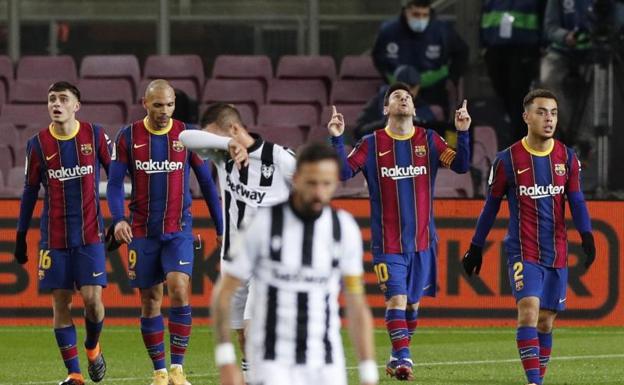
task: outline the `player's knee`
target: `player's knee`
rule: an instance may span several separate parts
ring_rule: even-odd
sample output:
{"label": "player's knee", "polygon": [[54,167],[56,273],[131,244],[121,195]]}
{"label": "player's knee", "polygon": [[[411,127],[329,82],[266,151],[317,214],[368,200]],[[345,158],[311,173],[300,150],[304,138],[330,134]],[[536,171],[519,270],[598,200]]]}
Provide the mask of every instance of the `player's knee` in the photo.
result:
{"label": "player's knee", "polygon": [[183,284],[177,284],[179,285],[168,286],[168,294],[172,301],[178,303],[187,303],[188,297],[188,289],[187,285]]}
{"label": "player's knee", "polygon": [[83,296],[83,300],[86,312],[90,312],[94,311],[101,306],[102,306],[102,302],[100,296],[95,294],[92,294],[87,296]]}
{"label": "player's knee", "polygon": [[538,323],[538,314],[539,312],[533,309],[529,308],[524,308],[519,310],[518,317],[518,322],[519,326],[531,326],[535,327]]}
{"label": "player's knee", "polygon": [[406,309],[407,303],[407,296],[405,295],[397,295],[389,298],[386,302],[386,307],[390,309]]}

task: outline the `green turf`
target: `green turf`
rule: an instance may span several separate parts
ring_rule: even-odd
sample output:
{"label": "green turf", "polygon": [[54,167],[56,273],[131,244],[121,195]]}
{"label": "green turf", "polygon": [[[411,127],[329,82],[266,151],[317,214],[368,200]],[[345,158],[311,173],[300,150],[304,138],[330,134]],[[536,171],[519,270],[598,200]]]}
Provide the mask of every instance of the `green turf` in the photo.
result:
{"label": "green turf", "polygon": [[[515,348],[515,331],[509,328],[468,329],[456,328],[425,328],[418,331],[412,349],[416,364],[415,371],[417,379],[413,384],[431,385],[476,384],[503,385],[526,384]],[[605,384],[624,385],[624,328],[563,328],[556,331],[554,341],[554,357],[550,364],[546,385],[581,384],[588,385]],[[17,384],[55,384],[64,377],[65,371],[51,330],[43,327],[1,327],[0,332],[0,385]],[[102,384],[149,385],[151,377],[150,363],[145,352],[138,328],[106,326],[102,336],[102,344],[108,364],[108,373]],[[218,384],[213,357],[213,344],[212,333],[208,327],[194,327],[185,367],[190,380],[194,385],[209,384]],[[387,338],[384,330],[376,330],[377,361],[381,366],[389,353]],[[355,365],[352,348],[347,344],[349,372],[349,384],[357,384],[357,372],[351,368]],[[380,366],[381,384],[398,383],[385,377]],[[80,349],[83,370],[86,374],[84,350]],[[80,332],[79,339],[83,338],[83,328],[79,328]]]}

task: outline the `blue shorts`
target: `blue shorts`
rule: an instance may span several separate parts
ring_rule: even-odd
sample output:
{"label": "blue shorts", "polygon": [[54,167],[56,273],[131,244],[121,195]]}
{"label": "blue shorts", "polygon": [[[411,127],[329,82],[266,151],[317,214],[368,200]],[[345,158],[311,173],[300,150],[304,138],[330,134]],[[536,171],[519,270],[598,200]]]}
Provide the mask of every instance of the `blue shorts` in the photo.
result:
{"label": "blue shorts", "polygon": [[40,249],[39,254],[38,271],[39,285],[40,289],[48,290],[55,289],[63,289],[72,290],[84,286],[93,285],[106,287],[107,281],[106,265],[104,244],[100,242],[93,244],[71,248],[59,249]]}
{"label": "blue shorts", "polygon": [[374,269],[377,277],[379,286],[384,295],[387,300],[394,296],[401,295],[407,295],[408,304],[413,304],[419,302],[422,296],[428,296],[435,297],[437,286],[436,261],[436,245],[432,245],[429,250],[414,253],[392,254],[381,254],[373,256]]}
{"label": "blue shorts", "polygon": [[128,249],[128,274],[132,288],[148,288],[161,283],[166,279],[166,275],[171,272],[181,272],[191,276],[193,267],[194,254],[192,233],[186,232],[178,232],[174,233],[168,233],[153,237],[133,238]]}
{"label": "blue shorts", "polygon": [[568,268],[553,268],[540,265],[532,262],[522,261],[520,257],[515,257],[508,262],[508,271],[511,288],[517,303],[521,299],[527,297],[538,297],[540,300],[540,308],[557,312],[565,310],[567,282],[568,278]]}

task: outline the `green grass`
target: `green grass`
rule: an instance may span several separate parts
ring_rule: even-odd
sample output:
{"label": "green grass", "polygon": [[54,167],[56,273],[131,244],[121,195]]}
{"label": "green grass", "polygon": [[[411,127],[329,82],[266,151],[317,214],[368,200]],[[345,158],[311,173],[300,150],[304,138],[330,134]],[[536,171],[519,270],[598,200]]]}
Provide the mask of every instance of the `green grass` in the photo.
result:
{"label": "green grass", "polygon": [[[515,344],[515,330],[508,328],[473,329],[469,328],[424,328],[419,330],[412,344],[412,352],[416,365],[415,369],[416,379],[412,384],[433,385],[466,385],[477,384],[500,385],[526,384],[517,355]],[[554,356],[549,367],[546,385],[581,384],[587,385],[608,384],[624,384],[624,328],[561,328],[556,331],[554,341]],[[0,385],[17,384],[55,384],[64,377],[65,371],[51,330],[43,327],[1,327],[0,332]],[[151,378],[151,366],[144,348],[138,327],[119,327],[107,326],[102,335],[102,344],[108,364],[108,373],[102,384],[149,385]],[[213,356],[213,340],[211,331],[206,325],[194,328],[185,368],[193,385],[218,384]],[[383,375],[382,366],[388,355],[388,339],[383,329],[375,332],[377,351],[377,360],[380,365],[381,384],[397,383]],[[349,368],[349,384],[358,384],[352,347],[347,343],[346,349]],[[81,348],[81,365],[86,374],[86,358]],[[79,340],[83,339],[83,328],[79,327]]]}

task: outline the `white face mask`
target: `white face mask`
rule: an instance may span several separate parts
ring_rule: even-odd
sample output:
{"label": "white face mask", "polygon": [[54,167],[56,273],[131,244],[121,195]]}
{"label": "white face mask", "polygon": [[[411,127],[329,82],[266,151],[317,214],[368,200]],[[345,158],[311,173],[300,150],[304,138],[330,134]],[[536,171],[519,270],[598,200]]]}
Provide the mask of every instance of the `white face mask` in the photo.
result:
{"label": "white face mask", "polygon": [[419,33],[424,31],[427,27],[429,22],[429,18],[408,18],[407,21],[410,29],[414,32],[415,32]]}

